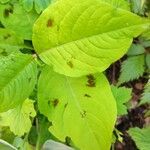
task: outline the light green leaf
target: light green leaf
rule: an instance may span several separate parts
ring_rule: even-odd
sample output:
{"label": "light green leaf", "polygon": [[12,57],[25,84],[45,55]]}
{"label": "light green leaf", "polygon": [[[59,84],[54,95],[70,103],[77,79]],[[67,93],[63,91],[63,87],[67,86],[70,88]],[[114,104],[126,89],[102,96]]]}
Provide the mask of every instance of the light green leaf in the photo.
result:
{"label": "light green leaf", "polygon": [[17,150],[15,147],[5,141],[0,139],[0,149],[3,150]]}
{"label": "light green leaf", "polygon": [[142,95],[142,96],[141,100],[140,105],[146,103],[150,103],[150,80],[149,80],[145,87],[144,92]]}
{"label": "light green leaf", "polygon": [[30,40],[31,40],[32,32],[32,28],[34,23],[38,16],[34,11],[28,12],[25,11],[21,5],[18,4],[20,3],[11,3],[13,4],[8,4],[4,5],[0,4],[0,19],[3,25],[8,29],[10,29],[16,32],[16,34],[20,36],[25,39]]}
{"label": "light green leaf", "polygon": [[17,35],[13,32],[9,30],[2,28],[0,28],[0,53],[3,55],[7,55],[13,52],[19,52],[19,50],[23,44],[23,40],[21,38],[17,37]]}
{"label": "light green leaf", "polygon": [[118,115],[123,115],[127,114],[127,108],[125,104],[131,99],[131,97],[132,89],[127,88],[123,87],[117,88],[119,87],[113,86],[111,88],[114,96],[116,100],[117,105],[117,109]]}
{"label": "light green leaf", "polygon": [[11,109],[6,112],[0,114],[0,119],[1,117],[0,122],[1,126],[9,126],[11,131],[16,135],[21,136],[25,134],[23,133],[28,133],[32,125],[30,118],[31,117],[35,117],[36,113],[34,109],[33,101],[28,99],[24,101],[24,103],[19,105],[13,109]]}
{"label": "light green leaf", "polygon": [[150,127],[148,127],[146,128],[141,129],[137,128],[131,128],[128,132],[132,138],[135,142],[139,150],[149,150],[150,146]]}
{"label": "light green leaf", "polygon": [[1,58],[0,61],[0,105],[0,112],[6,111],[10,109],[23,102],[29,96],[33,89],[35,85],[37,76],[37,67],[36,62],[35,62],[33,57],[29,55],[17,54],[12,54],[7,57]]}
{"label": "light green leaf", "polygon": [[36,50],[42,60],[48,65],[52,65],[55,71],[61,74],[74,77],[84,75],[91,73],[101,72],[108,68],[111,63],[115,61],[121,57],[126,53],[132,42],[132,38],[138,35],[147,28],[149,23],[138,16],[128,11],[116,7],[103,0],[61,0],[49,6],[42,14],[36,22],[34,26],[33,33],[33,43]]}
{"label": "light green leaf", "polygon": [[145,60],[144,55],[140,55],[138,56],[128,57],[127,60],[125,60],[122,64],[121,69],[121,73],[119,79],[119,84],[121,84],[125,82],[131,81],[135,79],[137,79],[141,76],[143,75],[145,68]]}
{"label": "light green leaf", "polygon": [[52,125],[50,128],[51,133],[62,141],[64,141],[66,136],[70,137],[76,147],[78,147],[83,150],[109,150],[112,138],[112,133],[114,125],[116,118],[116,104],[110,88],[109,84],[107,80],[103,74],[90,75],[77,78],[72,78],[62,75],[55,73],[50,67],[46,67],[42,72],[39,80],[38,91],[38,100],[39,108],[40,112],[48,117],[49,121],[52,121]]}

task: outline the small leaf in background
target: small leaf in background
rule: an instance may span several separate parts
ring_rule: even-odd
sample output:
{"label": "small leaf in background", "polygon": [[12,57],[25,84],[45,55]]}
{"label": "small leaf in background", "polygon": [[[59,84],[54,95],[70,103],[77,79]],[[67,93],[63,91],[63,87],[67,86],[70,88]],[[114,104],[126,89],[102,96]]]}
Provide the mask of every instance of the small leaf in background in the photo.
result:
{"label": "small leaf in background", "polygon": [[0,112],[3,112],[15,107],[16,106],[19,104],[21,104],[25,99],[29,97],[29,96],[33,90],[37,80],[37,65],[32,55],[27,55],[16,53],[17,54],[12,54],[6,57],[2,57],[0,60],[0,101],[1,99],[0,106]]}
{"label": "small leaf in background", "polygon": [[0,139],[0,150],[17,150],[14,146],[10,144],[5,141]]}
{"label": "small leaf in background", "polygon": [[150,103],[150,80],[149,80],[145,87],[144,91],[142,95],[141,102],[140,100],[140,105],[146,103]]}
{"label": "small leaf in background", "polygon": [[50,126],[49,130],[55,137],[64,142],[66,137],[70,137],[76,147],[85,150],[93,150],[91,149],[99,150],[97,149],[104,150],[109,150],[112,138],[112,133],[114,125],[116,118],[116,103],[111,91],[111,89],[107,80],[103,74],[89,75],[78,78],[72,78],[62,75],[58,74],[52,70],[49,66],[46,66],[42,72],[39,80],[38,91],[38,103],[39,109],[41,113],[48,117],[49,121],[52,122],[52,126]]}
{"label": "small leaf in background", "polygon": [[56,142],[52,140],[49,140],[45,142],[43,146],[42,150],[74,150],[74,149],[63,144],[58,142]]}
{"label": "small leaf in background", "polygon": [[7,29],[1,28],[0,29],[0,55],[4,55],[4,56],[9,54],[13,52],[19,52],[19,49],[22,47],[23,43],[23,39],[19,38],[13,31]]}
{"label": "small leaf in background", "polygon": [[21,4],[22,4],[24,9],[29,12],[30,11],[34,8],[35,8],[35,9],[38,14],[42,12],[42,11],[48,7],[52,0],[20,0]]}
{"label": "small leaf in background", "polygon": [[114,96],[116,100],[117,106],[117,111],[118,115],[123,115],[127,114],[127,108],[125,104],[131,99],[132,89],[127,88],[123,87],[118,88],[118,87],[112,85],[111,88]]}
{"label": "small leaf in background", "polygon": [[135,13],[140,15],[144,15],[144,11],[143,7],[145,2],[145,0],[130,0],[131,4],[131,10]]}
{"label": "small leaf in background", "polygon": [[10,127],[10,130],[16,135],[20,136],[25,135],[23,134],[29,132],[30,129],[32,125],[30,118],[31,117],[35,117],[36,113],[34,109],[33,101],[28,99],[24,101],[24,103],[19,105],[13,109],[8,110],[7,112],[1,113],[0,114],[0,125],[2,126],[6,126]]}
{"label": "small leaf in background", "polygon": [[17,3],[9,3],[11,4],[6,4],[4,5],[0,4],[0,18],[1,22],[4,26],[6,28],[14,31],[16,34],[24,39],[29,40],[31,40],[32,36],[32,28],[34,23],[38,16],[38,15],[35,11],[27,12],[23,9],[23,7]]}
{"label": "small leaf in background", "polygon": [[142,76],[145,70],[145,57],[144,55],[140,55],[138,56],[128,57],[127,60],[125,60],[122,64],[121,69],[121,73],[120,75],[118,84],[121,84],[125,82],[132,81],[132,80],[137,79]]}
{"label": "small leaf in background", "polygon": [[133,56],[143,54],[145,53],[145,49],[142,45],[138,44],[132,44],[128,51],[127,55],[129,56]]}
{"label": "small leaf in background", "polygon": [[148,128],[139,129],[141,128],[133,128],[129,129],[129,130],[128,132],[131,137],[134,141],[139,150],[149,150],[150,148],[150,127],[146,127]]}
{"label": "small leaf in background", "polygon": [[51,2],[51,0],[34,0],[34,3],[35,9],[37,13],[41,13],[41,11],[42,11],[48,7]]}
{"label": "small leaf in background", "polygon": [[33,8],[33,1],[35,0],[20,0],[21,4],[22,4],[24,9],[28,12],[32,10]]}
{"label": "small leaf in background", "polygon": [[56,3],[49,6],[39,17],[34,25],[33,32],[33,39],[32,39],[35,49],[42,61],[48,65],[53,66],[54,70],[58,73],[73,77],[77,77],[91,73],[101,72],[105,70],[110,66],[110,64],[122,57],[126,53],[132,42],[133,37],[137,36],[147,29],[149,25],[149,20],[144,20],[140,17],[124,9],[116,7],[112,4],[108,3],[104,0],[86,0],[61,0]]}

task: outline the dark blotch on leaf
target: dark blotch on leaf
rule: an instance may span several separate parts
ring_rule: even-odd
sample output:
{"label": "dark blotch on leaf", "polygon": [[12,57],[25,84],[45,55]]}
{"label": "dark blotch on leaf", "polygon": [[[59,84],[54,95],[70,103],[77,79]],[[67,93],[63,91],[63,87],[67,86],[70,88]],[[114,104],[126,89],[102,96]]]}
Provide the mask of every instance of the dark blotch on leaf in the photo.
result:
{"label": "dark blotch on leaf", "polygon": [[47,27],[52,27],[53,25],[53,20],[49,19],[47,22]]}
{"label": "dark blotch on leaf", "polygon": [[6,35],[4,35],[4,40],[6,40],[12,36],[9,34]]}
{"label": "dark blotch on leaf", "polygon": [[64,106],[66,108],[68,104],[67,102]]}
{"label": "dark blotch on leaf", "polygon": [[87,94],[86,94],[83,96],[90,98],[91,96]]}
{"label": "dark blotch on leaf", "polygon": [[86,111],[85,110],[82,112],[80,112],[82,118],[85,118],[86,116]]}
{"label": "dark blotch on leaf", "polygon": [[28,81],[31,82],[31,78],[32,80],[31,76],[29,79],[28,77]]}
{"label": "dark blotch on leaf", "polygon": [[70,60],[68,63],[67,61],[67,65],[71,68],[73,68],[73,64]]}
{"label": "dark blotch on leaf", "polygon": [[52,101],[50,100],[48,101],[48,105],[53,105],[51,106],[56,107],[58,105],[59,101],[58,99],[53,99]]}
{"label": "dark blotch on leaf", "polygon": [[71,146],[71,143],[72,141],[70,137],[66,136],[65,141],[66,145]]}
{"label": "dark blotch on leaf", "polygon": [[90,75],[87,75],[88,80],[86,85],[90,87],[95,87],[96,86],[95,82],[95,78],[92,74],[88,74]]}
{"label": "dark blotch on leaf", "polygon": [[13,14],[13,7],[11,8],[4,9],[4,15],[3,13],[4,17],[5,18],[9,17],[10,14]]}

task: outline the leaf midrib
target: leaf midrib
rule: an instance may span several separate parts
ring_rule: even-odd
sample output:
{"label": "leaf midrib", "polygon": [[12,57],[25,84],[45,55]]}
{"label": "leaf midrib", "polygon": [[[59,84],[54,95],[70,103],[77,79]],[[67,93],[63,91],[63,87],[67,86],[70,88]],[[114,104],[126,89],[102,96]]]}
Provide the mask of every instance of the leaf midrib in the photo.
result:
{"label": "leaf midrib", "polygon": [[94,37],[106,34],[113,32],[116,32],[120,30],[123,30],[134,27],[143,25],[147,26],[145,25],[150,25],[150,21],[149,24],[147,20],[147,23],[142,23],[130,26],[117,29],[102,33],[98,34],[95,34],[91,36],[86,36],[86,37],[71,41],[72,42],[66,42],[62,44],[54,46],[49,49],[42,51],[44,52],[40,52],[37,54],[41,55],[39,54],[43,55],[43,53],[47,53],[49,51],[54,50],[60,47],[63,47],[65,45],[80,41],[85,39]]}
{"label": "leaf midrib", "polygon": [[[82,108],[79,103],[77,99],[75,94],[74,93],[69,80],[67,76],[65,76],[66,82],[69,86],[70,92],[72,96],[75,101],[75,103],[77,107],[78,110],[79,108],[79,112],[82,112],[83,111]],[[98,145],[99,145],[99,141],[98,143],[97,138],[94,133],[91,129],[89,124],[87,120],[84,118],[83,119],[85,120],[87,127],[88,128],[90,132],[93,136],[94,137],[97,144]]]}

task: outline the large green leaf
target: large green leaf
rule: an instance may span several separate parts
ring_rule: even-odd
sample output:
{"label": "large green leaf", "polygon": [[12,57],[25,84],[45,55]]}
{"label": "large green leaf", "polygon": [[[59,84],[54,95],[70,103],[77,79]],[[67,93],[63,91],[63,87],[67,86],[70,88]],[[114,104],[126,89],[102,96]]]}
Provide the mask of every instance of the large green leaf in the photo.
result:
{"label": "large green leaf", "polygon": [[32,91],[35,85],[37,76],[37,67],[36,62],[35,62],[33,57],[29,55],[17,54],[12,54],[7,57],[1,58],[0,61],[0,112],[5,111],[6,111],[11,108],[12,108],[18,104],[22,103],[30,94]]}
{"label": "large green leaf", "polygon": [[33,43],[36,50],[40,57],[45,63],[49,65],[53,65],[54,70],[59,73],[69,76],[79,76],[84,75],[90,73],[101,72],[105,70],[110,64],[118,59],[126,53],[132,42],[132,38],[135,37],[145,30],[149,24],[147,20],[145,20],[134,14],[124,9],[118,8],[114,5],[109,3],[108,1],[102,0],[60,0],[47,8],[35,23],[33,31]]}
{"label": "large green leaf", "polygon": [[6,4],[4,5],[0,4],[0,19],[2,23],[5,27],[5,28],[10,29],[14,31],[20,36],[25,39],[30,40],[32,35],[32,28],[34,23],[38,16],[34,11],[28,12],[25,11],[22,6],[17,3],[13,2],[10,4]]}
{"label": "large green leaf", "polygon": [[9,126],[11,131],[16,135],[21,136],[25,134],[23,133],[28,133],[32,125],[30,118],[31,117],[35,117],[36,113],[34,109],[33,101],[28,99],[24,101],[24,103],[19,105],[13,109],[11,109],[6,112],[1,113],[0,116],[1,117],[0,121],[0,125],[3,126]]}
{"label": "large green leaf", "polygon": [[38,91],[38,101],[40,112],[47,116],[50,122],[52,120],[52,125],[49,130],[58,138],[64,142],[66,136],[70,137],[76,146],[83,150],[109,150],[112,138],[112,133],[116,117],[116,104],[113,96],[108,82],[103,74],[99,74],[93,75],[92,74],[78,78],[73,78],[58,74],[51,69],[50,67],[46,67],[42,72],[39,80]]}

